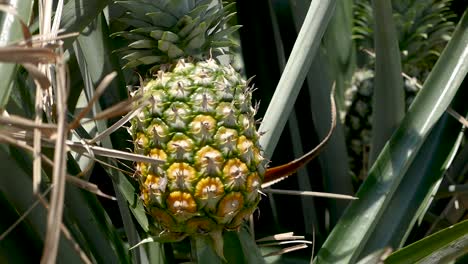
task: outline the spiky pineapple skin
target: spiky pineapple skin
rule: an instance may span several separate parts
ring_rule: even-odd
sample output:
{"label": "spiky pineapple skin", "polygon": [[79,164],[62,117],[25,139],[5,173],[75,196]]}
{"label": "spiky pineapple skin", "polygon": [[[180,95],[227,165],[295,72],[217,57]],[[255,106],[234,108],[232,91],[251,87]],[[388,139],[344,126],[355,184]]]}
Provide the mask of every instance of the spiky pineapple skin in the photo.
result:
{"label": "spiky pineapple skin", "polygon": [[150,163],[139,162],[136,166],[136,174],[146,211],[154,220],[157,232],[169,233],[176,241],[186,236],[216,232],[227,229],[237,229],[247,217],[251,215],[256,208],[260,198],[259,192],[265,171],[266,163],[259,144],[259,137],[254,119],[255,111],[251,102],[251,90],[245,80],[230,65],[222,65],[212,59],[190,63],[180,59],[171,71],[159,71],[154,78],[147,80],[145,85],[133,94],[139,97],[138,103],[150,102],[131,121],[130,131],[133,136],[135,153],[142,154],[160,160],[160,162]]}

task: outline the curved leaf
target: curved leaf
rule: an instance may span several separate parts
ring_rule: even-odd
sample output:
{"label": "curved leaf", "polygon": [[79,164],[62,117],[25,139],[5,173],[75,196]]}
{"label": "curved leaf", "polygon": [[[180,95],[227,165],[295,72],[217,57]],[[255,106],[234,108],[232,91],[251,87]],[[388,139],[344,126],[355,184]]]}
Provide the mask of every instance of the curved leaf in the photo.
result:
{"label": "curved leaf", "polygon": [[335,4],[335,0],[328,0],[324,1],[312,1],[308,12],[291,53],[274,95],[270,103],[259,130],[267,133],[260,138],[260,143],[263,147],[267,157],[271,157],[291,111],[304,81],[325,30],[329,20],[333,14]]}
{"label": "curved leaf", "polygon": [[416,157],[419,150],[422,146],[434,125],[444,112],[452,100],[468,70],[468,12],[465,12],[453,36],[415,100],[408,113],[403,120],[401,125],[385,146],[371,170],[368,177],[361,187],[357,195],[360,199],[353,202],[335,227],[318,254],[316,263],[344,263],[355,262],[361,254],[369,238],[374,231],[381,218],[390,217],[387,210],[390,202],[395,195],[404,176]]}
{"label": "curved leaf", "polygon": [[408,246],[400,250],[393,253],[385,260],[385,264],[420,263],[446,263],[458,257],[463,254],[468,253],[468,220],[456,224],[431,235]]}

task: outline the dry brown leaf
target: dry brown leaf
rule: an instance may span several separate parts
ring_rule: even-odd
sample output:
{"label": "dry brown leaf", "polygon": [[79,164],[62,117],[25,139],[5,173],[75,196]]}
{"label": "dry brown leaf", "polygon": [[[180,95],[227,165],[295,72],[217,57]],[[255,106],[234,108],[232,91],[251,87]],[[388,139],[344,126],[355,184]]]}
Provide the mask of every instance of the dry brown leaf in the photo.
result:
{"label": "dry brown leaf", "polygon": [[262,192],[276,194],[296,195],[303,196],[312,196],[317,197],[332,198],[336,199],[355,200],[359,198],[352,196],[348,195],[329,193],[323,192],[303,191],[289,190],[269,189],[270,188],[262,190]]}
{"label": "dry brown leaf", "polygon": [[28,63],[23,63],[22,65],[39,85],[39,86],[41,90],[45,90],[49,88],[51,85],[49,78],[36,66],[34,64]]}
{"label": "dry brown leaf", "polygon": [[86,116],[91,110],[93,106],[97,101],[105,90],[109,85],[113,79],[117,76],[116,72],[112,72],[104,77],[104,78],[95,90],[95,92],[93,96],[84,109],[76,116],[74,120],[69,126],[70,129],[73,129],[79,126],[80,120]]}
{"label": "dry brown leaf", "polygon": [[47,64],[53,64],[57,62],[58,57],[56,53],[52,49],[48,48],[38,47],[19,47],[4,47],[0,48],[0,61],[4,62],[21,64],[28,63],[36,64],[40,63]]}
{"label": "dry brown leaf", "polygon": [[329,131],[322,141],[313,149],[301,157],[286,164],[282,165],[272,168],[267,169],[264,178],[264,183],[262,184],[262,188],[266,188],[286,178],[290,175],[294,173],[299,169],[312,160],[317,157],[324,148],[330,139],[336,126],[337,118],[336,105],[334,97],[335,83],[334,83],[330,93],[331,109],[331,125]]}

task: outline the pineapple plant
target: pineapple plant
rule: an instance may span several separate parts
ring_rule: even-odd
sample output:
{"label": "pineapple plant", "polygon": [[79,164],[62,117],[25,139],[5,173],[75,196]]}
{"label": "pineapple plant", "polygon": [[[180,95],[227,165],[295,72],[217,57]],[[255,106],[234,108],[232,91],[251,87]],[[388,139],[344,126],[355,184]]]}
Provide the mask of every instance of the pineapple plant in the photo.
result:
{"label": "pineapple plant", "polygon": [[[238,138],[233,147],[218,144],[217,131],[221,131],[219,117],[208,110],[225,102],[236,106],[242,94],[228,93],[234,98],[206,97],[206,111],[194,109],[195,96],[182,80],[195,69],[219,66],[211,80],[219,79],[228,65],[214,61],[221,48],[229,46],[228,37],[211,38],[212,49],[190,55],[171,58],[157,46],[170,38],[156,40],[136,30],[119,33],[134,42],[126,51],[127,68],[137,70],[143,78],[141,88],[134,93],[136,118],[131,121],[130,132],[135,134],[133,151],[154,158],[152,162],[134,163],[137,170],[112,166],[116,159],[137,161],[144,158],[122,151],[127,138],[114,134],[110,140],[101,140],[115,130],[115,126],[108,129],[88,121],[78,122],[83,110],[91,109],[99,93],[109,80],[105,75],[114,69],[121,78],[120,66],[109,49],[117,40],[110,38],[107,28],[116,16],[102,12],[109,1],[83,0],[52,4],[33,5],[33,1],[18,1],[18,14],[33,30],[37,25],[44,30],[45,39],[38,42],[36,37],[30,42],[23,24],[23,43],[13,33],[19,30],[10,18],[1,20],[3,34],[8,39],[1,48],[1,62],[30,63],[18,71],[9,63],[0,63],[4,89],[0,89],[3,113],[0,129],[0,168],[5,172],[0,179],[0,202],[5,210],[1,221],[0,258],[9,263],[35,262],[54,263],[102,263],[176,263],[180,256],[187,261],[188,244],[163,245],[155,242],[129,251],[138,241],[148,241],[148,219],[152,227],[152,234],[164,241],[180,240],[185,236],[196,239],[192,260],[197,259],[199,263],[220,263],[219,259],[204,242],[209,242],[209,234],[217,235],[233,227],[234,219],[242,217],[241,211],[230,208],[226,209],[234,218],[223,223],[218,216],[220,202],[232,192],[241,193],[244,210],[249,193],[246,187],[228,186],[223,170],[212,172],[219,161],[211,156],[203,164],[195,163],[199,151],[207,146],[223,154],[233,148],[236,156],[222,155],[224,159],[236,159],[246,164],[240,150],[239,135],[247,137],[247,128],[225,128],[235,130]],[[419,261],[436,256],[459,257],[463,252],[450,246],[466,237],[466,221],[421,240],[427,233],[424,224],[434,217],[423,220],[423,225],[416,227],[413,220],[424,218],[419,209],[429,207],[428,198],[437,191],[439,180],[462,174],[467,155],[458,155],[457,164],[449,165],[457,148],[462,147],[460,154],[466,153],[466,140],[459,140],[460,123],[443,113],[448,106],[466,116],[465,98],[458,87],[466,75],[467,19],[466,13],[441,58],[430,74],[438,79],[429,78],[398,131],[400,137],[391,138],[392,150],[384,149],[354,201],[330,234],[319,236],[314,246],[318,251],[316,263],[355,262],[377,249],[392,246],[395,250],[416,239],[422,242],[392,254],[386,261],[398,259]],[[257,252],[254,241],[245,233],[228,232],[224,237],[226,258],[233,263],[262,263],[263,259]],[[93,110],[92,120],[100,120],[122,114],[115,111],[127,94],[124,77],[111,84],[99,101],[103,112]],[[60,119],[50,119],[40,110],[41,94],[34,96],[33,91],[40,91],[38,84],[52,87],[50,97],[56,104]],[[203,179],[218,178],[224,188],[218,199],[197,199],[197,187]],[[67,32],[84,32],[79,36],[72,34],[63,47],[67,51],[67,57],[56,53],[63,35],[51,40],[47,30],[48,24],[58,25]],[[263,176],[262,188],[272,175],[280,177],[293,170],[289,164],[284,167],[248,169]],[[192,204],[178,200],[177,208],[196,208],[195,212],[187,210],[175,215],[167,205],[170,194],[178,191],[174,197],[195,197]],[[131,6],[125,1],[130,11],[141,7],[163,22],[161,10],[175,12],[163,4],[156,10],[142,4]],[[151,27],[145,19],[138,20],[122,20],[140,30]],[[193,118],[181,113],[171,120],[169,108],[197,112]],[[194,175],[189,167],[193,167],[200,181],[170,181],[185,175]],[[52,71],[51,75],[42,75],[32,66],[39,64]],[[185,85],[166,89],[168,76]],[[40,19],[53,19],[46,14],[54,14],[63,22],[45,23]],[[215,224],[206,226],[215,228],[210,230],[194,223],[194,219]],[[209,2],[206,12],[197,10],[202,18],[217,6]],[[283,211],[277,211],[298,227],[298,221]],[[331,174],[312,175],[320,181],[329,181]],[[307,207],[325,220],[329,213]],[[338,149],[327,163],[337,166]],[[446,188],[446,195],[459,199],[461,195]],[[216,132],[211,132],[208,125],[213,124],[207,116],[216,120]],[[41,180],[37,190],[31,191],[35,178]],[[189,42],[170,40],[180,46],[186,48]],[[439,221],[431,230],[442,228],[446,221]],[[36,156],[31,147],[42,141]],[[186,169],[169,177],[168,170]],[[155,26],[154,30],[171,31],[165,26]],[[90,134],[83,132],[83,125],[90,125]],[[262,218],[274,222],[276,218],[269,218],[262,210]],[[78,105],[80,95],[85,95],[89,98]],[[150,212],[151,205],[157,210],[156,219]],[[191,222],[198,230],[194,233],[187,225]],[[31,170],[32,165],[43,165],[43,169]],[[43,54],[48,54],[53,61],[45,62]],[[324,67],[320,67],[315,74],[324,75]],[[125,177],[125,173],[136,176],[134,181]],[[207,35],[227,29],[221,26]],[[244,51],[254,41],[248,38]],[[192,124],[199,115],[203,122]],[[281,133],[281,127],[267,133]],[[159,111],[163,114],[156,116],[147,113]],[[410,232],[418,237],[405,239]],[[64,116],[75,117],[73,124]],[[163,89],[150,88],[150,82]],[[197,247],[200,236],[204,247]],[[308,12],[316,18],[314,7]],[[299,258],[309,262],[310,255]],[[35,130],[41,131],[40,135],[31,135]],[[107,180],[110,184],[101,184],[100,180]],[[167,108],[176,103],[181,107]],[[281,196],[290,203],[291,197]],[[256,236],[263,234],[257,227]],[[143,203],[148,203],[146,215]],[[266,244],[258,239],[259,247]],[[311,82],[315,90],[319,84]],[[304,221],[309,226],[315,221]],[[179,162],[179,168],[170,166]],[[456,182],[465,182],[461,176]],[[313,24],[325,27],[326,23]],[[75,41],[74,50],[69,45]],[[252,88],[245,88],[248,95]],[[295,168],[302,164],[297,160]],[[440,195],[444,191],[441,183]],[[187,221],[179,221],[183,216]]]}
{"label": "pineapple plant", "polygon": [[121,19],[131,26],[130,30],[113,33],[114,37],[124,36],[131,43],[121,51],[127,54],[122,58],[127,61],[126,68],[138,69],[144,78],[141,87],[132,94],[137,99],[135,107],[143,106],[132,120],[129,130],[134,142],[134,152],[158,159],[159,163],[137,162],[135,175],[147,213],[153,220],[153,233],[166,242],[178,241],[188,236],[209,235],[214,239],[217,252],[222,252],[222,240],[221,235],[224,230],[236,230],[255,210],[260,199],[259,191],[266,169],[266,160],[263,156],[259,141],[260,134],[256,131],[255,110],[251,102],[253,89],[249,87],[249,81],[244,79],[231,65],[217,61],[215,55],[228,52],[233,43],[229,38],[229,34],[236,30],[239,26],[228,26],[226,22],[233,15],[228,10],[230,6],[224,6],[218,1],[133,1],[117,1],[128,10],[127,18]]}
{"label": "pineapple plant", "polygon": [[[392,1],[394,19],[397,29],[402,61],[402,69],[405,74],[404,81],[404,88],[406,109],[408,109],[448,40],[455,27],[451,19],[455,16],[449,8],[452,1],[448,0],[430,0],[426,1]],[[372,26],[374,20],[370,3],[363,1],[357,1],[354,7],[355,20],[354,25],[354,37],[356,41],[358,50],[361,55],[358,67],[352,78],[351,84],[345,94],[345,102],[346,112],[344,120],[346,127],[346,138],[349,154],[351,171],[357,178],[362,180],[367,173],[368,165],[368,155],[372,130],[371,116],[372,112],[371,102],[373,93],[374,79],[374,62],[373,54],[368,54],[373,48]]]}

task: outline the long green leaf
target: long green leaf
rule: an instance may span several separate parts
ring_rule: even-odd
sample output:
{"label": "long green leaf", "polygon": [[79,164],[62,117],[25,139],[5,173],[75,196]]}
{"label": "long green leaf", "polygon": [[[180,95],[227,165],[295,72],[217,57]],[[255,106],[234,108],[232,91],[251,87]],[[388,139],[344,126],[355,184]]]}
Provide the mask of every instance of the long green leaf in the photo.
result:
{"label": "long green leaf", "polygon": [[[40,259],[41,251],[41,247],[40,238],[35,234],[34,229],[28,222],[24,221],[16,226],[13,233],[12,232],[1,239],[0,252],[0,263],[33,263]],[[6,198],[2,192],[0,192],[0,206],[2,209],[2,216],[0,219],[0,232],[3,232],[9,229],[13,223],[18,220],[21,216],[17,210],[12,206],[11,202]],[[24,247],[25,241],[28,241],[28,247]]]}
{"label": "long green leaf", "polygon": [[[306,16],[310,1],[297,2],[296,8],[290,11],[282,6],[284,3],[278,3],[271,12],[272,22],[274,31],[275,41],[278,50],[283,51],[278,54],[279,64],[282,72],[285,68],[287,58],[285,53],[289,53],[295,41],[286,38],[292,34],[297,35]],[[301,108],[297,105],[291,112],[288,119],[287,125],[289,134],[284,132],[290,136],[291,147],[294,157],[299,157],[305,154],[304,146],[307,138],[301,137],[301,122],[305,117],[297,114]],[[310,223],[318,223],[317,210],[315,204],[314,198],[309,196],[301,196],[300,200],[304,222],[304,229],[307,234],[313,234],[314,225]],[[298,184],[300,190],[307,191],[312,191],[313,182],[309,175],[313,175],[307,165],[298,170],[296,176]],[[279,221],[283,218],[278,212],[275,201],[280,198],[273,199],[274,194],[269,193],[270,202],[269,205],[272,210],[273,215],[280,216]],[[285,18],[289,18],[292,22],[296,22],[296,27],[291,23],[290,29],[286,27],[289,23],[285,23]],[[278,153],[285,154],[278,150],[272,158],[279,157]],[[283,25],[281,26],[277,21],[281,19]],[[314,137],[307,139],[313,141]],[[283,210],[284,214],[288,212]],[[276,10],[276,14],[272,13]],[[310,131],[311,135],[314,132]]]}
{"label": "long green leaf", "polygon": [[[444,114],[440,121],[435,126],[421,148],[417,156],[405,175],[388,206],[385,214],[392,216],[381,218],[376,225],[383,228],[377,228],[372,234],[367,242],[362,255],[366,255],[377,249],[385,247],[399,248],[405,242],[406,238],[419,217],[423,214],[428,207],[427,203],[431,201],[433,194],[437,189],[458,148],[460,142],[459,137],[461,126],[455,119],[448,114]],[[457,95],[459,103],[466,101],[466,97],[459,96]]]}
{"label": "long green leaf", "polygon": [[[330,102],[329,98],[330,90],[333,84],[332,79],[336,81],[336,86],[340,89],[335,93],[337,98],[342,97],[339,92],[344,89],[346,79],[350,76],[355,52],[351,44],[351,4],[345,1],[338,1],[333,14],[323,38],[324,47],[328,50],[325,57],[323,49],[320,49],[314,57],[306,78],[308,91],[302,90],[299,95],[300,99],[296,103],[295,109],[291,113],[288,120],[288,125],[295,157],[301,156],[307,142],[316,142],[327,134],[330,126]],[[313,163],[296,173],[300,190],[312,190],[312,186],[319,186],[324,185],[324,189],[330,192],[351,194],[353,191],[349,175],[348,161],[344,136],[344,132],[340,123],[338,123],[331,140],[318,158],[320,165],[321,178]],[[320,214],[324,209],[315,207],[315,199],[311,197],[301,197],[302,207],[302,212],[304,216],[305,230],[307,234],[312,234],[314,229],[317,236],[321,236],[323,230],[320,226],[329,227],[329,222],[322,224]],[[298,32],[303,24],[310,4],[309,0],[295,1],[295,5],[290,5],[291,11],[292,28],[292,32],[282,31],[283,41],[286,53],[288,53],[288,44],[291,34]],[[330,224],[334,225],[347,206],[347,201],[330,199],[326,201],[330,205],[326,210],[330,210]],[[287,24],[286,15],[281,16],[282,28],[285,28]],[[289,10],[279,3],[277,9],[284,13]],[[309,123],[313,120],[315,134],[311,129]]]}
{"label": "long green leaf", "polygon": [[[127,95],[124,79],[118,61],[113,53],[108,30],[104,17],[101,13],[97,18],[87,29],[87,34],[78,37],[76,42],[74,43],[75,51],[85,85],[85,90],[89,99],[93,96],[95,88],[105,75],[110,73],[115,70],[118,74],[116,79],[110,84],[100,99],[101,107],[106,108],[115,104],[124,99]],[[134,245],[140,242],[140,237],[136,231],[137,229],[128,211],[130,209],[133,214],[140,223],[143,229],[148,230],[148,222],[141,202],[136,197],[137,190],[122,173],[112,168],[108,168],[114,184],[117,193],[118,203],[124,226],[130,245]],[[109,139],[103,140],[102,145],[109,148],[125,149],[127,135],[125,131],[120,130],[111,135],[112,144]],[[143,253],[144,247],[139,248],[131,251],[135,262],[140,262],[146,255]],[[100,133],[107,127],[107,123],[99,122],[96,124],[96,128]],[[114,162],[107,160],[111,164],[116,165]],[[150,247],[156,246],[153,243]]]}
{"label": "long green leaf", "polygon": [[[0,144],[0,171],[4,172],[0,178],[0,191],[4,197],[8,200],[9,204],[14,207],[17,212],[24,214],[33,204],[37,199],[32,192],[32,181],[31,176],[32,160],[29,155],[12,147],[10,152],[8,145]],[[38,205],[35,209],[30,212],[24,220],[32,227],[33,231],[36,235],[32,237],[24,237],[22,241],[27,241],[30,239],[37,239],[33,242],[43,244],[45,237],[46,227],[47,211],[42,205]],[[58,253],[57,261],[61,263],[81,263],[81,260],[77,252],[73,247],[69,240],[62,235]],[[22,244],[27,248],[27,242]]]}
{"label": "long green leaf", "polygon": [[468,253],[468,220],[466,220],[461,222],[440,231],[434,234],[416,242],[392,254],[385,260],[385,264],[427,263],[446,263],[464,254]]}
{"label": "long green leaf", "polygon": [[[334,193],[347,194],[351,195],[354,191],[349,173],[349,166],[345,139],[344,128],[339,121],[329,142],[318,158],[320,163],[323,177],[323,182],[325,191]],[[328,65],[323,52],[319,52],[314,60],[309,74],[307,80],[309,84],[310,102],[310,108],[312,112],[317,133],[322,139],[329,129],[331,104],[329,98],[331,88],[333,84],[330,78],[324,71],[324,65]],[[345,200],[331,199],[328,201],[330,213],[330,224],[334,226],[346,208],[349,202]]]}
{"label": "long green leaf", "polygon": [[402,70],[400,55],[400,50],[398,44],[398,38],[393,17],[392,5],[390,0],[373,0],[373,11],[375,19],[374,40],[375,52],[376,56],[375,61],[375,78],[372,102],[372,128],[371,147],[369,157],[369,167],[372,165],[387,141],[398,126],[404,116],[405,104],[403,82],[401,74]]}
{"label": "long green leaf", "polygon": [[[86,191],[78,189],[76,186],[67,186],[66,191],[66,204],[65,213],[68,217],[73,219],[73,225],[79,227],[79,233],[83,236],[85,245],[90,248],[94,258],[98,263],[107,262],[130,263],[128,251],[128,246],[124,246],[123,242],[119,236],[111,220],[105,211],[102,205],[96,197],[96,196]],[[73,161],[68,161],[68,168],[71,172],[76,173],[80,171],[77,165]]]}
{"label": "long green leaf", "polygon": [[317,263],[346,263],[355,262],[362,252],[366,242],[374,231],[382,217],[392,217],[385,214],[387,208],[408,169],[411,165],[434,125],[440,118],[452,100],[468,70],[468,16],[465,12],[451,40],[438,61],[400,126],[385,146],[371,170],[368,177],[357,194],[359,200],[353,202],[332,232],[319,252],[317,258]]}
{"label": "long green leaf", "polygon": [[[350,85],[353,72],[356,65],[356,52],[354,42],[352,38],[353,16],[353,1],[338,1],[335,11],[323,38],[323,45],[327,52],[326,54],[330,67],[332,79],[335,83],[337,108],[342,110],[345,109],[345,91]],[[333,145],[333,138],[329,144],[329,145]]]}
{"label": "long green leaf", "polygon": [[324,1],[312,1],[309,10],[285,68],[274,95],[270,103],[259,130],[267,132],[264,136],[261,137],[260,142],[264,149],[266,157],[271,157],[291,111],[304,81],[327,25],[333,13],[335,2],[334,0],[328,0]]}
{"label": "long green leaf", "polygon": [[[324,138],[329,129],[331,104],[329,98],[331,88],[335,82],[335,96],[338,110],[343,109],[344,101],[344,91],[349,85],[355,61],[355,49],[351,38],[352,18],[352,3],[349,1],[338,1],[334,14],[330,21],[329,26],[324,36],[323,43],[326,52],[322,50],[317,53],[307,76],[307,80],[310,97],[310,107],[318,137]],[[353,195],[354,191],[349,173],[349,164],[345,136],[344,126],[339,121],[327,146],[323,151],[318,158],[322,172],[324,189],[327,192]],[[335,225],[349,203],[348,201],[337,199],[329,199],[330,222],[331,228]]]}

